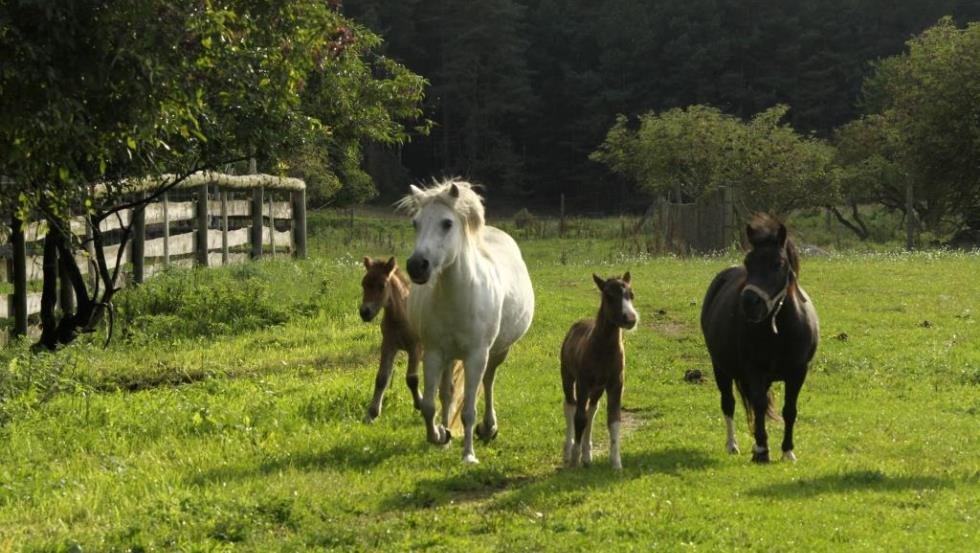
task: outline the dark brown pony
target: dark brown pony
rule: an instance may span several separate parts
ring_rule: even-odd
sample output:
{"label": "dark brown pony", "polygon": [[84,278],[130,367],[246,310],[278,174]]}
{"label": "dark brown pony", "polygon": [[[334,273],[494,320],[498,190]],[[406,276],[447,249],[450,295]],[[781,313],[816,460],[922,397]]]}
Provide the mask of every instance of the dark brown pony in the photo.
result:
{"label": "dark brown pony", "polygon": [[601,303],[596,319],[583,319],[575,323],[567,333],[561,348],[561,372],[563,384],[566,425],[564,460],[568,466],[576,466],[581,458],[582,464],[589,465],[592,460],[592,445],[591,438],[592,424],[600,397],[607,392],[607,421],[610,438],[610,458],[613,469],[621,469],[619,432],[621,400],[624,382],[625,357],[621,330],[635,328],[638,316],[632,304],[631,274],[627,271],[622,278],[603,279],[593,274],[594,281],[601,293]]}
{"label": "dark brown pony", "polygon": [[751,246],[743,265],[727,269],[718,274],[708,288],[701,311],[701,326],[712,361],[716,383],[721,395],[721,408],[726,420],[728,452],[738,453],[733,420],[735,401],[732,389],[734,383],[743,401],[750,425],[754,425],[755,442],[752,461],[769,462],[769,452],[765,422],[766,416],[778,420],[769,388],[774,381],[784,381],[786,394],[782,415],[785,425],[782,447],[784,460],[795,461],[793,434],[797,413],[797,400],[818,343],[819,325],[814,305],[798,283],[800,271],[798,254],[782,223],[768,215],[758,214],[747,227],[747,236]]}
{"label": "dark brown pony", "polygon": [[376,376],[374,395],[367,411],[367,420],[372,421],[380,415],[385,391],[389,384],[393,370],[394,359],[398,351],[406,351],[408,356],[408,366],[406,382],[412,394],[415,410],[421,409],[421,397],[419,390],[418,366],[421,355],[421,344],[418,337],[409,327],[406,315],[406,304],[409,293],[409,287],[405,278],[398,270],[394,256],[386,261],[375,260],[365,257],[363,263],[367,271],[362,280],[363,296],[359,311],[362,319],[366,322],[372,321],[383,308],[384,314],[381,324],[382,337],[380,367]]}

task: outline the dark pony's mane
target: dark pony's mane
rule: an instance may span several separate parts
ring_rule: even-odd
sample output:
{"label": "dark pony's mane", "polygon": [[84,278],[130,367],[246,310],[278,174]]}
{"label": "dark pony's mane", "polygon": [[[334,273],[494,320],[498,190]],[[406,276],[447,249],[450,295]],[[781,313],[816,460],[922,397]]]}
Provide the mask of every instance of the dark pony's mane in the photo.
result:
{"label": "dark pony's mane", "polygon": [[[767,213],[755,213],[749,225],[753,231],[752,246],[771,244],[778,245],[778,234],[780,227],[786,228],[781,221]],[[798,251],[792,239],[787,236],[785,243],[785,248],[787,259],[795,275],[798,277],[800,273],[800,261]]]}

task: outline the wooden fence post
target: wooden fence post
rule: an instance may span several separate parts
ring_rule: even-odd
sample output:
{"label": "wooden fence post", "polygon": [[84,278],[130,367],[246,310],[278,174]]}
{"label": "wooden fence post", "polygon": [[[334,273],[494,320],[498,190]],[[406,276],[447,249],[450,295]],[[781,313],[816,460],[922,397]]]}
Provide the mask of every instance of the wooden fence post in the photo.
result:
{"label": "wooden fence post", "polygon": [[196,219],[197,217],[196,256],[198,265],[204,267],[208,266],[208,184],[202,184],[198,190]]}
{"label": "wooden fence post", "polygon": [[162,201],[163,205],[163,248],[164,266],[169,268],[170,262],[169,244],[170,232],[169,205],[169,190],[168,192],[164,192]]}
{"label": "wooden fence post", "polygon": [[915,247],[915,222],[914,199],[914,192],[911,180],[910,179],[906,186],[906,251],[913,251]]}
{"label": "wooden fence post", "polygon": [[[144,280],[144,260],[145,230],[145,206],[135,208],[132,213],[132,224],[133,234],[130,255],[132,266],[134,283],[141,284]],[[142,193],[137,198],[143,198]]]}
{"label": "wooden fence post", "polygon": [[220,191],[220,206],[221,218],[222,240],[222,265],[227,265],[229,261],[228,228],[229,228],[228,215],[228,191],[224,189]]}
{"label": "wooden fence post", "polygon": [[565,215],[565,195],[563,192],[560,196],[560,210],[559,233],[559,237],[564,237],[565,232],[566,228]]}
{"label": "wooden fence post", "polygon": [[306,190],[304,189],[292,192],[292,208],[293,228],[294,256],[300,259],[305,259],[307,256],[307,235],[306,212]]}
{"label": "wooden fence post", "polygon": [[252,225],[250,230],[251,250],[251,259],[258,259],[262,254],[263,220],[263,187],[260,186],[253,189],[252,195],[251,208]]}
{"label": "wooden fence post", "polygon": [[270,255],[274,258],[276,254],[275,233],[275,218],[273,198],[273,191],[270,190],[270,193],[268,199],[269,212],[270,244]]}
{"label": "wooden fence post", "polygon": [[12,335],[26,335],[28,327],[27,298],[27,277],[26,262],[27,258],[26,249],[26,243],[22,223],[15,214],[11,220],[11,235],[10,240],[12,247],[12,272],[14,289],[12,309],[15,320]]}

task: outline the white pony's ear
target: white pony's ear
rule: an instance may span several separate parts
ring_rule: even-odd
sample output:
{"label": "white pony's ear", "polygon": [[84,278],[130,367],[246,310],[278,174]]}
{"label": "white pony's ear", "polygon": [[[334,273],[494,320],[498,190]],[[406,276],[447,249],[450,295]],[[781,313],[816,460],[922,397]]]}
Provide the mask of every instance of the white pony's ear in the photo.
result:
{"label": "white pony's ear", "polygon": [[414,196],[419,196],[423,194],[423,191],[419,188],[413,184],[411,185],[410,186],[410,193]]}
{"label": "white pony's ear", "polygon": [[601,278],[595,274],[593,272],[593,278],[595,283],[600,291],[604,291],[604,287],[605,281]]}
{"label": "white pony's ear", "polygon": [[458,187],[454,182],[449,189],[449,193],[452,198],[459,198],[460,193]]}

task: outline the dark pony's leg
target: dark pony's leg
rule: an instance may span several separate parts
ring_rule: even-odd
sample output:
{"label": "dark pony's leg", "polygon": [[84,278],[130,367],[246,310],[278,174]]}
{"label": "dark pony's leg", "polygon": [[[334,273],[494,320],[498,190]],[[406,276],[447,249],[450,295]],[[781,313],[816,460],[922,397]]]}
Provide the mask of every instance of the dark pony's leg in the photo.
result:
{"label": "dark pony's leg", "polygon": [[421,347],[417,345],[408,349],[408,358],[406,378],[406,383],[412,395],[414,407],[417,411],[421,409],[422,398],[419,389],[419,378],[418,373],[421,354]]}
{"label": "dark pony's leg", "polygon": [[732,377],[715,367],[714,370],[715,381],[720,393],[721,405],[721,409],[725,418],[726,428],[726,448],[729,453],[734,454],[739,454],[739,449],[735,437],[734,424],[735,398],[733,392],[733,381]]}
{"label": "dark pony's leg", "polygon": [[805,369],[786,379],[785,394],[785,401],[782,413],[785,425],[782,445],[783,457],[784,460],[795,462],[796,458],[793,451],[794,447],[793,438],[794,427],[797,414],[797,402],[800,391],[805,378]]}
{"label": "dark pony's leg", "polygon": [[766,415],[769,408],[769,397],[768,393],[769,383],[761,379],[757,378],[752,381],[750,385],[750,392],[751,404],[754,415],[754,430],[755,444],[753,448],[752,462],[766,463],[769,462],[768,438],[765,425],[766,421]]}

